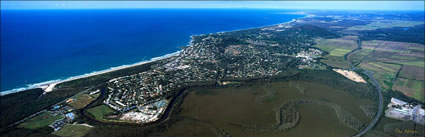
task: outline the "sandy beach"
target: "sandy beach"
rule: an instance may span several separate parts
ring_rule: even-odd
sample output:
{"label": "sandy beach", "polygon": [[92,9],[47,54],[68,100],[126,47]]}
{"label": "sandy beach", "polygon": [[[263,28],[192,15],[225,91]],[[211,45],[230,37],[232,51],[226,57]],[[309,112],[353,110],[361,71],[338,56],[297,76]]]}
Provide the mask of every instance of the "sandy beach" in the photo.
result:
{"label": "sandy beach", "polygon": [[[8,94],[15,93],[23,91],[30,89],[41,88],[46,92],[50,92],[53,91],[55,86],[61,83],[62,83],[78,79],[85,78],[101,74],[103,74],[114,71],[128,68],[141,65],[152,62],[170,57],[179,55],[182,50],[179,50],[179,51],[161,56],[152,58],[150,60],[138,62],[133,64],[117,66],[118,67],[111,67],[111,68],[99,71],[95,71],[93,72],[71,77],[64,79],[53,80],[34,84],[27,85],[27,87],[19,88],[14,89],[1,92],[0,91],[0,96],[6,95]],[[306,14],[302,13],[292,13],[295,14],[302,15],[306,15],[306,16],[299,18],[286,22],[268,25],[263,26],[238,29],[228,31],[224,31],[214,32],[215,33],[223,33],[237,31],[249,29],[260,28],[271,27],[273,26],[286,24],[298,21],[300,19],[310,17]],[[191,37],[191,39],[188,45],[189,46],[191,46],[193,41]],[[204,34],[199,34],[202,35]]]}
{"label": "sandy beach", "polygon": [[[168,54],[167,54],[163,56],[151,58],[151,59],[147,61],[143,61],[132,64],[119,66],[110,68],[105,70],[97,71],[81,75],[77,76],[70,77],[66,79],[60,80],[53,80],[40,83],[33,84],[29,85],[25,88],[21,88],[9,90],[7,91],[1,92],[1,96],[5,95],[19,92],[24,91],[29,89],[42,88],[46,93],[49,92],[54,91],[55,86],[61,83],[62,83],[83,78],[85,78],[93,76],[107,73],[132,67],[137,66],[167,58],[174,56],[176,56],[180,54],[181,50],[176,52]],[[191,42],[192,42],[191,40],[190,44],[191,46]]]}

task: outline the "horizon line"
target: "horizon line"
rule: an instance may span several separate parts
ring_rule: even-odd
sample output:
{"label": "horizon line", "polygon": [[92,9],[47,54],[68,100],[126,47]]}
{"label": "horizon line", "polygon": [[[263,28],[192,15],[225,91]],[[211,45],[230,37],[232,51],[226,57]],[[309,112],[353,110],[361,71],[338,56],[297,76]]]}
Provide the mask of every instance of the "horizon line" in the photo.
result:
{"label": "horizon line", "polygon": [[171,8],[167,7],[155,7],[151,8],[137,7],[133,7],[123,8],[119,7],[115,8],[97,8],[91,7],[93,8],[0,8],[0,10],[50,10],[113,10],[132,9],[262,9],[281,10],[312,10],[312,11],[316,10],[321,11],[325,10],[338,11],[425,11],[425,9],[412,9],[414,10],[408,9],[323,9],[303,8],[274,8],[254,7],[175,7]]}

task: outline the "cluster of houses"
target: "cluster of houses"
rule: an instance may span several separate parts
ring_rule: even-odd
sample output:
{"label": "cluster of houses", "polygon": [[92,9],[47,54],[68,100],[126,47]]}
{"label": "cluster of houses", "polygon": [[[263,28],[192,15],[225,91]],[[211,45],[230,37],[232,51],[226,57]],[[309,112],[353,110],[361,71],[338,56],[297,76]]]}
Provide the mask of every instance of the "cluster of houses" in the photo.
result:
{"label": "cluster of houses", "polygon": [[[202,85],[206,83],[215,83],[218,81],[233,81],[246,80],[277,76],[292,65],[303,64],[307,64],[311,62],[315,62],[314,58],[322,53],[320,50],[302,47],[310,43],[315,40],[306,34],[298,35],[295,39],[289,36],[283,38],[291,38],[291,40],[282,40],[281,36],[283,32],[276,31],[278,28],[302,33],[308,33],[294,27],[287,27],[281,25],[269,30],[262,30],[258,29],[259,33],[243,33],[247,37],[238,34],[228,33],[207,34],[192,37],[191,45],[185,48],[177,54],[154,62],[149,69],[140,73],[117,78],[110,80],[107,87],[106,98],[103,103],[115,110],[124,113],[129,112],[137,108],[141,108],[145,106],[163,99],[172,92],[176,92],[179,88],[195,85]],[[296,35],[291,33],[285,33],[285,35]],[[254,42],[253,37],[256,37]],[[283,57],[281,53],[285,54]]]}

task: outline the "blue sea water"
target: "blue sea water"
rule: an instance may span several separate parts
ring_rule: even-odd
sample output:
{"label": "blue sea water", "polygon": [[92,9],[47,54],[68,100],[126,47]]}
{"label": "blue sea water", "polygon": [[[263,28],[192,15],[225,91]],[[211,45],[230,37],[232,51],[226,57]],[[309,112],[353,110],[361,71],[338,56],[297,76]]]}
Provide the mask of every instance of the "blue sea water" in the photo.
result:
{"label": "blue sea water", "polygon": [[290,11],[286,10],[246,9],[111,9],[107,10],[1,10],[1,91],[5,91],[18,88],[26,87],[31,84],[58,79],[64,79],[69,77],[106,69],[125,64],[131,64],[178,51],[178,47],[187,45],[192,35],[263,26],[286,22],[304,16],[289,14],[281,14]]}

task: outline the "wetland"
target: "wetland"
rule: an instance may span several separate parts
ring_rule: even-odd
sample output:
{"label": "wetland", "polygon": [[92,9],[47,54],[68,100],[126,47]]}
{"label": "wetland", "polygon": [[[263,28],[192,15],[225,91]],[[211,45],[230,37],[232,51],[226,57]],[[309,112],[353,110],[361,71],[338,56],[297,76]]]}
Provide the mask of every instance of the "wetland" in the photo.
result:
{"label": "wetland", "polygon": [[[319,135],[329,137],[352,136],[372,120],[360,106],[372,106],[376,105],[371,96],[365,98],[357,94],[352,93],[357,92],[354,87],[350,92],[347,87],[355,85],[368,89],[370,85],[362,83],[355,83],[339,85],[349,81],[344,80],[334,81],[333,87],[320,81],[315,81],[317,77],[309,78],[305,75],[300,78],[288,80],[281,80],[255,83],[248,86],[237,86],[221,88],[203,89],[193,89],[188,92],[180,106],[180,112],[173,117],[178,117],[175,123],[169,126],[157,136],[267,136],[315,136]],[[337,75],[336,77],[328,77],[328,80],[342,79]],[[323,71],[326,73],[335,73],[328,71]],[[370,111],[377,111],[373,109]]]}

